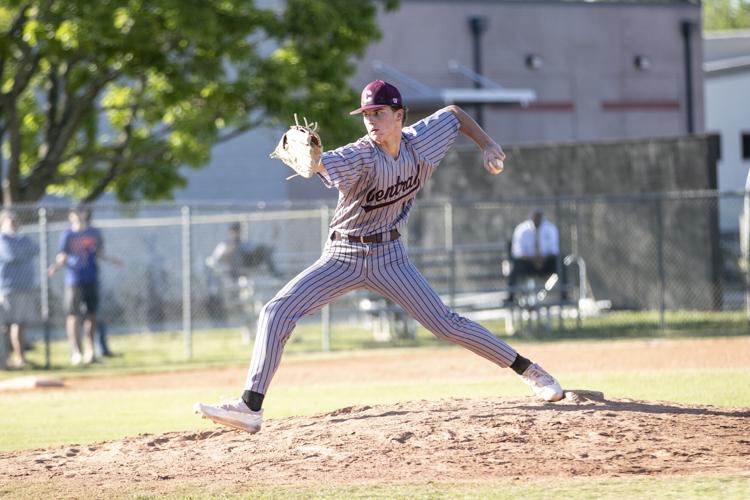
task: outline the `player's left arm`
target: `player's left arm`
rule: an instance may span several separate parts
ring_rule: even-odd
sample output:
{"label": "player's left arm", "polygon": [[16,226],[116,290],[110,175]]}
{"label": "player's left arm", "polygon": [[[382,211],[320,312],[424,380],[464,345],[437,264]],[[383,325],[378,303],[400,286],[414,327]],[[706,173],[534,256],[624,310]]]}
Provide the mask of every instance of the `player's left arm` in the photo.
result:
{"label": "player's left arm", "polygon": [[124,263],[121,259],[115,256],[109,254],[105,252],[104,246],[104,242],[100,235],[98,235],[98,241],[96,251],[96,259],[103,262],[107,262],[118,267],[123,267]]}
{"label": "player's left arm", "polygon": [[118,257],[104,253],[97,253],[97,257],[100,261],[107,262],[118,267],[124,267],[124,261]]}
{"label": "player's left arm", "polygon": [[459,131],[471,139],[483,152],[483,166],[489,173],[495,175],[501,173],[504,169],[505,154],[500,146],[478,125],[474,119],[458,106],[454,105],[449,105],[444,109],[454,114],[459,122]]}

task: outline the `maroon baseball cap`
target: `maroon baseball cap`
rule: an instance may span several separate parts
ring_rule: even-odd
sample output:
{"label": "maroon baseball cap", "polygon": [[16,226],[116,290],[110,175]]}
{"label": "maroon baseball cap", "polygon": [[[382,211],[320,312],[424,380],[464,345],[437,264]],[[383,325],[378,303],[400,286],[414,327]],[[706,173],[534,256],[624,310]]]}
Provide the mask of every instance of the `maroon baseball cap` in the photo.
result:
{"label": "maroon baseball cap", "polygon": [[352,115],[360,113],[365,110],[377,108],[385,106],[392,106],[403,107],[403,103],[401,95],[398,89],[393,85],[382,80],[375,80],[364,87],[361,96],[361,107],[350,112]]}

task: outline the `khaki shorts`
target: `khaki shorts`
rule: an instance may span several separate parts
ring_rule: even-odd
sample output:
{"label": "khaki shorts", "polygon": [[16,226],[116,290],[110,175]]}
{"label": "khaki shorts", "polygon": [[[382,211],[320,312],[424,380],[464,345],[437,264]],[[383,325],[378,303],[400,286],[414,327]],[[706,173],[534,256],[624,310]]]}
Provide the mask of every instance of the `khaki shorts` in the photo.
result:
{"label": "khaki shorts", "polygon": [[0,295],[0,309],[2,312],[2,319],[5,324],[11,324],[15,323],[24,324],[40,321],[41,317],[37,302],[37,294],[30,291],[17,291],[15,292],[7,292]]}

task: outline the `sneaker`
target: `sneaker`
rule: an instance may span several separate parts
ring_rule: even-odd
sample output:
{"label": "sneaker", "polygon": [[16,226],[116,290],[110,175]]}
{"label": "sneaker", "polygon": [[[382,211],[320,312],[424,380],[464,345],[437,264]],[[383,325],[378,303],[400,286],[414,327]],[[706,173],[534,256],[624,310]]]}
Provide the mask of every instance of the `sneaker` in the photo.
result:
{"label": "sneaker", "polygon": [[77,366],[81,364],[83,360],[82,356],[80,352],[81,351],[74,351],[71,355],[71,363],[73,366]]}
{"label": "sneaker", "polygon": [[11,368],[18,369],[22,369],[26,367],[27,363],[25,359],[18,357],[14,356],[12,360],[8,362],[8,367]]}
{"label": "sneaker", "polygon": [[83,358],[83,362],[86,366],[87,365],[100,362],[100,358],[97,356],[93,350],[86,350],[84,353]]}
{"label": "sneaker", "polygon": [[255,433],[260,430],[262,422],[262,410],[256,412],[249,409],[243,400],[238,398],[238,399],[228,401],[215,406],[200,403],[196,403],[193,407],[195,412],[217,423],[241,430],[251,433]]}
{"label": "sneaker", "polygon": [[532,363],[524,372],[520,377],[526,384],[530,386],[537,397],[549,402],[555,402],[561,400],[564,395],[563,390],[557,380],[536,363]]}

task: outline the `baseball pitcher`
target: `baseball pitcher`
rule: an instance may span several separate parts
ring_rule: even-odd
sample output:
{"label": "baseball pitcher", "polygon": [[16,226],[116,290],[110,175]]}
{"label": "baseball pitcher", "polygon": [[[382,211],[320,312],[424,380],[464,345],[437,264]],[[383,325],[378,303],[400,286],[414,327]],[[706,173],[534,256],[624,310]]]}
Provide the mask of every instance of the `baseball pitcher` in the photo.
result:
{"label": "baseball pitcher", "polygon": [[252,357],[244,391],[240,398],[217,405],[195,403],[194,410],[214,422],[253,433],[261,429],[263,401],[279,364],[284,347],[300,318],[319,311],[324,305],[353,290],[364,289],[380,294],[398,304],[437,337],[462,346],[504,368],[509,366],[543,400],[552,402],[562,399],[563,391],[558,381],[538,365],[525,358],[482,326],[451,311],[411,262],[400,236],[416,197],[455,140],[459,132],[470,138],[483,152],[483,166],[492,176],[504,170],[505,153],[461,107],[450,105],[408,127],[404,127],[407,110],[397,87],[377,79],[362,90],[361,106],[350,114],[361,114],[367,134],[355,142],[330,151],[322,152],[322,142],[313,125],[296,123],[282,138],[273,154],[304,177],[318,176],[325,185],[339,191],[337,207],[330,223],[330,235],[321,257],[287,284],[261,311]]}

